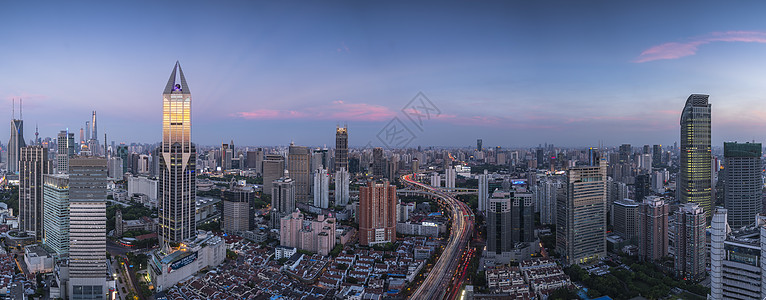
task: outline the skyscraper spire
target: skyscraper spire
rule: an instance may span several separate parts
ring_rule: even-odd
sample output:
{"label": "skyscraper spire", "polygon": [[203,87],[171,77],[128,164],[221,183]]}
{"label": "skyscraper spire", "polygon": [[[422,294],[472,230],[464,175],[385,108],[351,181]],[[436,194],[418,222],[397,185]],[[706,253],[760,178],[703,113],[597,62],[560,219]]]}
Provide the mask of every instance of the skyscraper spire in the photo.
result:
{"label": "skyscraper spire", "polygon": [[19,119],[23,120],[23,114],[22,110],[23,106],[23,98],[20,98],[20,108],[19,113],[20,111],[20,117]]}
{"label": "skyscraper spire", "polygon": [[38,124],[36,122],[35,133],[35,143],[36,145],[40,145],[39,134],[38,128]]}

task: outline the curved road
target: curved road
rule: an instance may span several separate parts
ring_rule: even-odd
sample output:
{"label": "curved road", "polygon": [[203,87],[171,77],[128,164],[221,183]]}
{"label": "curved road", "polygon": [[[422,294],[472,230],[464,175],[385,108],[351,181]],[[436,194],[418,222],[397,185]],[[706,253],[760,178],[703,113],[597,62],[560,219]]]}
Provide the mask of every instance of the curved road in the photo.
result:
{"label": "curved road", "polygon": [[412,174],[402,176],[403,182],[428,192],[437,197],[439,201],[450,210],[452,223],[451,233],[447,243],[440,257],[423,282],[411,296],[411,299],[441,299],[446,298],[451,299],[457,295],[457,290],[462,286],[453,284],[456,279],[462,283],[462,279],[465,278],[464,269],[458,270],[459,266],[464,263],[467,245],[473,231],[474,217],[468,205],[433,187],[416,181],[412,178]]}

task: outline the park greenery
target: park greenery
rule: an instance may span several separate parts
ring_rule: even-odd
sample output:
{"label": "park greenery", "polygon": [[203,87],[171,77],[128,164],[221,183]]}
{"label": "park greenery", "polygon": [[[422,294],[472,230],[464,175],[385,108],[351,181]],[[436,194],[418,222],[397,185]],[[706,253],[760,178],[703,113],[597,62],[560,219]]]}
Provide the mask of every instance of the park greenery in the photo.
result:
{"label": "park greenery", "polygon": [[701,296],[709,294],[709,288],[688,281],[678,280],[666,273],[658,266],[648,262],[638,262],[628,257],[622,257],[629,267],[613,267],[609,268],[610,273],[602,276],[592,275],[577,265],[572,265],[564,270],[571,277],[572,282],[582,282],[587,289],[588,297],[593,298],[604,296],[608,296],[614,299],[629,299],[640,296],[650,299],[662,299],[671,293],[671,289],[676,288]]}

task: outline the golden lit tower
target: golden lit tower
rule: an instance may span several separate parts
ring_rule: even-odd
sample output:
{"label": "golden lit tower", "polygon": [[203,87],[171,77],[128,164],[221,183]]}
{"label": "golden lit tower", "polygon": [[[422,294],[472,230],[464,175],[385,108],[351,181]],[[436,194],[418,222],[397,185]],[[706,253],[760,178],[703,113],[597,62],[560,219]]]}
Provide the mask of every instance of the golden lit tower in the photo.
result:
{"label": "golden lit tower", "polygon": [[158,205],[159,225],[159,241],[164,250],[168,249],[169,243],[178,243],[194,235],[196,230],[195,217],[195,194],[196,184],[195,180],[196,152],[195,147],[191,141],[191,94],[179,63],[176,63],[163,94],[163,133],[160,158]]}

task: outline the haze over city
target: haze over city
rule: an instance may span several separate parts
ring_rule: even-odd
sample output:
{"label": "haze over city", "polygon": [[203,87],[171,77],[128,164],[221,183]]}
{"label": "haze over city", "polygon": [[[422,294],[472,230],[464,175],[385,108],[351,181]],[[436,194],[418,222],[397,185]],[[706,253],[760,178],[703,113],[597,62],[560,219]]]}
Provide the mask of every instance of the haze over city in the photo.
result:
{"label": "haze over city", "polygon": [[209,146],[233,139],[240,145],[287,145],[290,141],[319,146],[332,143],[333,126],[347,122],[353,135],[349,142],[352,147],[378,143],[374,136],[420,91],[442,110],[440,116],[428,121],[411,145],[470,146],[481,136],[487,145],[532,146],[547,142],[568,146],[669,143],[678,139],[679,112],[690,93],[709,93],[712,106],[713,146],[728,140],[748,141],[762,138],[766,113],[760,106],[766,71],[762,68],[766,46],[766,24],[762,20],[765,3],[736,6],[710,2],[637,3],[577,2],[384,3],[338,1],[321,3],[234,2],[215,6],[204,3],[49,3],[36,8],[13,2],[1,4],[0,17],[6,25],[0,28],[0,88],[1,112],[10,115],[11,100],[23,98],[27,133],[37,123],[43,136],[53,136],[61,129],[79,130],[94,109],[99,112],[101,130],[117,141],[158,142],[160,138],[160,95],[169,70],[177,59],[182,63],[196,95],[192,111],[195,122],[194,142]]}

